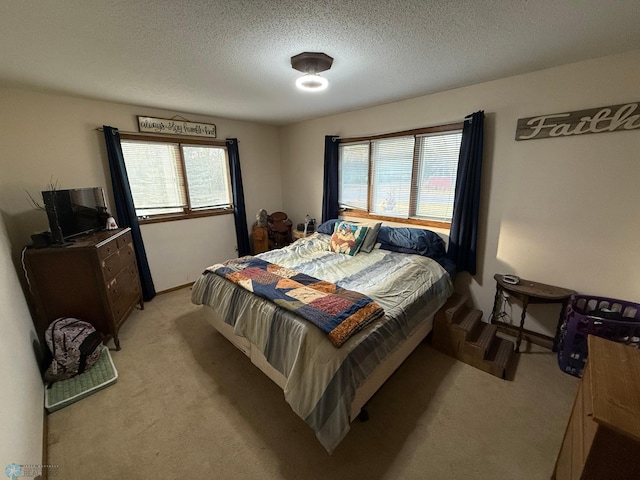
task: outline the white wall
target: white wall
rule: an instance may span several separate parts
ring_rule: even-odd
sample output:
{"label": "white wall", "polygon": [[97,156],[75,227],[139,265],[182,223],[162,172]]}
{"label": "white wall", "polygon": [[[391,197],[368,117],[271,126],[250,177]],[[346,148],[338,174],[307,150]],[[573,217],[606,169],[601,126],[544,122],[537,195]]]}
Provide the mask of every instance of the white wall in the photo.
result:
{"label": "white wall", "polygon": [[[156,290],[161,291],[193,282],[206,267],[232,258],[237,257],[234,219],[233,215],[218,216],[144,225],[141,229],[152,276]],[[248,221],[252,218],[248,212]]]}
{"label": "white wall", "polygon": [[[494,273],[512,272],[524,278],[574,289],[582,293],[605,295],[640,303],[640,189],[637,182],[640,177],[640,130],[586,135],[577,137],[514,141],[517,118],[640,101],[637,88],[640,81],[640,50],[625,54],[597,59],[361,110],[290,125],[282,130],[283,201],[285,210],[297,217],[307,214],[321,218],[324,135],[333,134],[346,137],[392,132],[462,120],[465,115],[480,110],[485,110],[485,153],[482,188],[478,272],[472,279],[467,273],[457,277],[456,290],[469,292],[476,306],[484,311],[486,319],[492,308],[495,290]],[[531,306],[526,327],[548,334],[554,334],[558,311],[556,307]],[[519,305],[513,304],[512,317],[519,319]]]}
{"label": "white wall", "polygon": [[11,250],[3,219],[2,211],[0,209],[0,332],[0,385],[2,385],[2,396],[0,412],[0,468],[4,473],[4,469],[9,463],[41,465],[42,461],[42,438],[43,432],[44,390],[33,344],[37,337],[34,330],[30,315],[11,257]]}
{"label": "white wall", "polygon": [[[104,125],[116,127],[121,131],[137,132],[137,115],[170,118],[177,115],[196,121],[216,124],[218,139],[238,137],[247,212],[247,223],[250,228],[260,207],[270,212],[282,209],[280,167],[279,132],[276,127],[219,118],[192,115],[182,112],[171,112],[141,107],[5,88],[0,88],[0,143],[2,150],[0,157],[0,207],[6,214],[7,229],[14,253],[30,241],[30,235],[48,229],[46,215],[30,207],[26,192],[39,199],[51,179],[58,181],[60,188],[95,186],[104,187],[112,206],[110,179],[103,134],[95,129]],[[194,281],[206,266],[236,256],[236,244],[232,214],[142,226],[142,233],[156,290],[161,291]]]}

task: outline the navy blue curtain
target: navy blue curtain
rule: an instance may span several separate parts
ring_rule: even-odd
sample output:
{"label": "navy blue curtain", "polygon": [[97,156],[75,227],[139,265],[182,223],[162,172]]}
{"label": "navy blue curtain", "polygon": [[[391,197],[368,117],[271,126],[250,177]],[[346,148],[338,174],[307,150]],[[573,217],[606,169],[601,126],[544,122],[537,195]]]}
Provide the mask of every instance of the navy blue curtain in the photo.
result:
{"label": "navy blue curtain", "polygon": [[338,203],[338,148],[339,144],[337,136],[325,136],[324,165],[323,199],[322,210],[322,223],[328,220],[337,219],[339,214]]}
{"label": "navy blue curtain", "polygon": [[234,215],[238,253],[239,257],[245,256],[251,254],[251,249],[248,230],[245,206],[242,179],[238,146],[238,141],[234,138],[226,139],[229,162],[234,210]]}
{"label": "navy blue curtain", "polygon": [[105,139],[116,209],[116,218],[119,227],[130,227],[140,276],[143,301],[150,301],[156,294],[136,213],[127,174],[122,151],[119,132],[117,128],[103,126],[104,135]]}
{"label": "navy blue curtain", "polygon": [[455,263],[457,272],[466,271],[474,276],[476,272],[476,263],[480,193],[483,151],[484,111],[479,111],[465,118],[463,129],[454,201],[453,213],[447,257]]}

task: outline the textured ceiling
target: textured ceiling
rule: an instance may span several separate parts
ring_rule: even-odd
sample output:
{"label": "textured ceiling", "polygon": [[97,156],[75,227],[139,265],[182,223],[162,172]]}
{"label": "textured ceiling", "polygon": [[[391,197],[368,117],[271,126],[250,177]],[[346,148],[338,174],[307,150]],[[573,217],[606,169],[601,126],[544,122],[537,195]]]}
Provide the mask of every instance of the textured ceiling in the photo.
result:
{"label": "textured ceiling", "polygon": [[[66,0],[3,0],[0,4],[0,85],[17,86],[189,113],[248,120],[277,125],[337,113],[640,48],[640,0],[351,0],[282,1],[130,0],[124,1]],[[333,67],[323,74],[331,83],[325,92],[305,93],[295,90],[294,82],[299,73],[290,67],[290,57],[305,51],[320,51],[334,57]]]}

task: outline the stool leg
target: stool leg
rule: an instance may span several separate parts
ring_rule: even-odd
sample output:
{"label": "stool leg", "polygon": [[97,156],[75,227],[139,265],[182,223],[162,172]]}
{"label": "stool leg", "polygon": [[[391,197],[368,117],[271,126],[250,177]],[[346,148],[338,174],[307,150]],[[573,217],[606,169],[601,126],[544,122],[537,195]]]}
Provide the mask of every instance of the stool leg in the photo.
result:
{"label": "stool leg", "polygon": [[499,284],[496,285],[496,290],[493,307],[492,312],[490,319],[490,323],[493,323],[494,320],[498,312],[497,312],[500,296],[501,291],[499,287]]}

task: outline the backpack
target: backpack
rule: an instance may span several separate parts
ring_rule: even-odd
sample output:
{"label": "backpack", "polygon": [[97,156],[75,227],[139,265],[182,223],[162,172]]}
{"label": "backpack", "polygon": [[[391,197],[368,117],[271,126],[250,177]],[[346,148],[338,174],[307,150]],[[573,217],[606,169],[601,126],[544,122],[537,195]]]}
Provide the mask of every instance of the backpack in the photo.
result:
{"label": "backpack", "polygon": [[102,336],[91,324],[75,318],[63,317],[55,320],[50,324],[45,332],[45,339],[53,359],[44,374],[45,381],[56,381],[68,379],[89,369],[98,361],[101,351]]}

